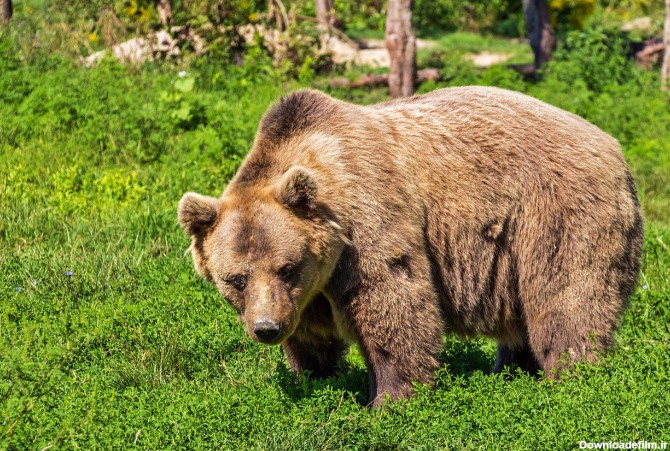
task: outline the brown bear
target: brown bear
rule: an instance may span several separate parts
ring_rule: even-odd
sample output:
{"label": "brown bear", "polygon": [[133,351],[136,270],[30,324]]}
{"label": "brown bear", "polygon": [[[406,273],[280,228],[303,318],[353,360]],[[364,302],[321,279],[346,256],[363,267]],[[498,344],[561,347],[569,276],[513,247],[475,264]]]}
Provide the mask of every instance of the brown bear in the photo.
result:
{"label": "brown bear", "polygon": [[370,106],[348,104],[311,89],[288,94],[269,109],[261,122],[253,147],[220,199],[187,192],[179,203],[179,221],[192,238],[191,249],[197,271],[230,301],[253,340],[283,346],[292,370],[320,377],[332,374],[349,343],[357,343],[369,368],[372,405],[411,394],[413,382],[430,383],[434,377],[444,333],[495,338],[499,343],[494,372],[509,366],[549,373],[569,360],[592,360],[598,351],[611,348],[617,323],[635,286],[640,264],[643,224],[635,186],[616,140],[577,116],[521,94],[489,87],[458,87]]}

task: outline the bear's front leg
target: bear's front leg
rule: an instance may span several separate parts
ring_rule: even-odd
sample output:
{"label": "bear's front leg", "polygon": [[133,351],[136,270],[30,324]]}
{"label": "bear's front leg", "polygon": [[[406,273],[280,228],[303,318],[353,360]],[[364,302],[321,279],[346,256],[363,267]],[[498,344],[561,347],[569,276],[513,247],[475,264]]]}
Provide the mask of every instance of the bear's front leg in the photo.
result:
{"label": "bear's front leg", "polygon": [[[388,276],[371,286],[363,279],[361,288],[347,306],[346,311],[356,333],[361,350],[365,357],[369,372],[370,384],[369,404],[376,407],[381,405],[388,395],[391,400],[408,397],[413,391],[413,383],[432,383],[435,370],[439,367],[438,356],[442,346],[443,323],[436,293],[430,281],[424,277],[431,272],[414,271],[407,267],[389,271]],[[408,259],[404,265],[412,264]]]}
{"label": "bear's front leg", "polygon": [[282,345],[290,366],[293,371],[298,374],[304,371],[309,371],[311,376],[315,378],[323,378],[331,376],[337,371],[340,360],[347,348],[346,344],[337,334],[330,305],[325,297],[320,293],[304,311],[297,329]]}

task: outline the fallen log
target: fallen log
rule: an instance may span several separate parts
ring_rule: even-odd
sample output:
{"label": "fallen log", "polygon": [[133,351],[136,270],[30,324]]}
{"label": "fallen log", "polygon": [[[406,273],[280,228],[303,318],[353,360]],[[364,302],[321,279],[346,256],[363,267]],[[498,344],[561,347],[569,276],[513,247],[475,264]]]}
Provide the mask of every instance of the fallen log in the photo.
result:
{"label": "fallen log", "polygon": [[642,41],[629,41],[629,49],[628,56],[636,61],[637,64],[644,68],[649,69],[651,68],[660,62],[664,53],[664,44],[662,39],[654,38],[650,38]]}
{"label": "fallen log", "polygon": [[[329,80],[329,86],[332,88],[349,88],[372,87],[388,85],[389,73],[384,74],[370,74],[364,75],[354,80],[350,80],[344,77],[336,78]],[[416,80],[417,84],[426,81],[438,81],[440,77],[438,69],[434,68],[418,69]]]}
{"label": "fallen log", "polygon": [[659,40],[653,40],[651,39],[644,42],[642,48],[634,54],[636,62],[642,66],[643,68],[650,69],[661,61],[663,57],[665,46],[663,42]]}

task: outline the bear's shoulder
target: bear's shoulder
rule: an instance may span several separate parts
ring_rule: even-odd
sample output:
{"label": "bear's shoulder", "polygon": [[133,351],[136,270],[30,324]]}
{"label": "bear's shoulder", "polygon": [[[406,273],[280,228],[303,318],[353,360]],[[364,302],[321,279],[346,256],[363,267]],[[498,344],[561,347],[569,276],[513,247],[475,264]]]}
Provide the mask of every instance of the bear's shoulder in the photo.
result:
{"label": "bear's shoulder", "polygon": [[259,129],[260,138],[275,143],[288,140],[297,135],[326,125],[337,107],[337,102],[329,96],[316,90],[304,89],[289,94],[282,97],[267,111],[262,120]]}

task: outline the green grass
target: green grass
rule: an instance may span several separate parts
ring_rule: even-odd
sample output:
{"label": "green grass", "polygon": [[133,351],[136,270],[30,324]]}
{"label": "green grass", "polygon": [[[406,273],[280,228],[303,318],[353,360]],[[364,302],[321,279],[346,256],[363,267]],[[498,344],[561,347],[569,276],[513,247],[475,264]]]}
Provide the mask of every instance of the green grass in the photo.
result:
{"label": "green grass", "polygon": [[419,49],[419,56],[420,60],[425,54],[428,58],[431,52],[436,52],[461,56],[464,54],[477,54],[485,51],[491,53],[497,53],[510,55],[510,59],[504,64],[525,64],[532,63],[533,59],[533,55],[529,45],[517,39],[509,39],[492,36],[486,36],[474,33],[464,32],[455,32],[453,33],[441,34],[433,36],[437,45],[434,49]]}
{"label": "green grass", "polygon": [[[81,449],[174,448],[203,449],[575,449],[580,441],[670,441],[670,209],[670,128],[670,108],[656,88],[657,76],[626,66],[622,75],[606,64],[597,63],[598,73],[589,74],[587,60],[597,54],[592,48],[557,59],[542,81],[532,85],[499,67],[481,73],[447,58],[442,69],[452,84],[494,84],[521,90],[584,116],[621,140],[639,187],[647,221],[643,270],[639,285],[616,338],[617,350],[594,366],[580,367],[557,383],[522,375],[512,378],[490,373],[496,347],[492,341],[447,338],[435,389],[420,388],[417,397],[381,410],[366,409],[367,378],[360,354],[353,348],[344,372],[325,381],[297,380],[279,349],[254,343],[244,335],[234,312],[211,287],[197,277],[185,250],[189,243],[176,222],[176,203],[187,189],[218,196],[250,146],[262,111],[275,99],[298,84],[277,78],[264,56],[255,54],[241,67],[221,68],[220,64],[204,62],[181,79],[170,65],[127,69],[108,62],[93,70],[39,55],[25,59],[5,40],[0,39],[0,316],[0,449],[77,448]],[[383,91],[334,91],[334,95],[365,103],[384,97]],[[425,91],[442,85],[423,85]]]}
{"label": "green grass", "polygon": [[[419,67],[442,67],[440,60],[446,57],[453,59],[458,59],[467,54],[477,54],[482,52],[497,53],[511,56],[504,64],[531,64],[533,60],[533,55],[529,45],[522,40],[505,38],[462,31],[455,32],[435,32],[418,36],[433,43],[433,47],[419,48],[417,54],[417,63]],[[376,30],[353,30],[346,33],[353,39],[363,40],[368,39],[384,40],[384,33]]]}

